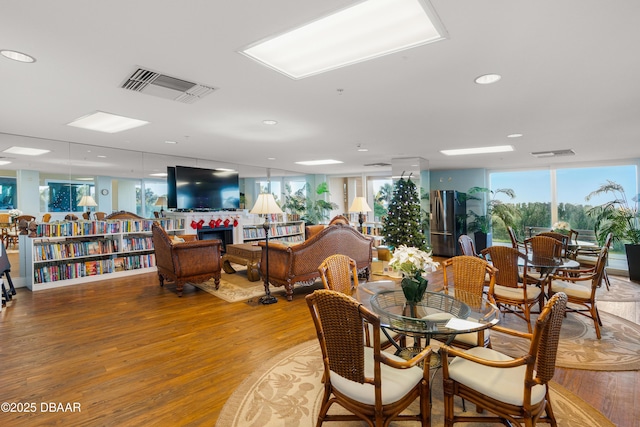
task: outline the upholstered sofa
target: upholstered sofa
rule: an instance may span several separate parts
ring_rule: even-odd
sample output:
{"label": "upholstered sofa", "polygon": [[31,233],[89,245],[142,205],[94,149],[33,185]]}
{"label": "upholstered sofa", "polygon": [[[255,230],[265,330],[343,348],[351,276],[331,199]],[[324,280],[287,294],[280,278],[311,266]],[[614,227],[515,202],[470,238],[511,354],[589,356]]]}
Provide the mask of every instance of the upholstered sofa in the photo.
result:
{"label": "upholstered sofa", "polygon": [[[319,276],[318,266],[330,255],[337,254],[347,255],[355,260],[359,273],[365,274],[369,279],[372,259],[373,241],[364,236],[354,228],[346,224],[333,222],[300,244],[289,246],[273,241],[269,241],[269,283],[274,286],[284,286],[286,293],[287,300],[292,301],[294,284],[311,285]],[[260,269],[264,281],[266,282],[266,260],[265,241],[258,244],[263,248]]]}

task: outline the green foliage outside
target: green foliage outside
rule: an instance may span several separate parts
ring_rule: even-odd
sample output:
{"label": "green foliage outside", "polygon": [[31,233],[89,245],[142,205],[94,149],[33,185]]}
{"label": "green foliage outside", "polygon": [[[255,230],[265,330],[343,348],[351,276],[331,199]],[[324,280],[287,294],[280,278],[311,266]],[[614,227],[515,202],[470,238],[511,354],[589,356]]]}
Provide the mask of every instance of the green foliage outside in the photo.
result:
{"label": "green foliage outside", "polygon": [[310,186],[307,182],[306,188],[307,196],[305,200],[306,205],[304,214],[303,214],[302,218],[306,223],[315,224],[319,224],[329,219],[329,213],[330,211],[338,208],[338,205],[332,202],[325,200],[326,195],[330,195],[328,184],[324,182],[318,185],[312,194]]}
{"label": "green foliage outside", "polygon": [[416,185],[410,178],[406,179],[402,178],[396,182],[387,215],[383,221],[383,231],[384,241],[386,245],[393,249],[403,245],[410,247],[415,247],[422,250],[427,250],[426,239],[421,226],[421,213],[420,200]]}

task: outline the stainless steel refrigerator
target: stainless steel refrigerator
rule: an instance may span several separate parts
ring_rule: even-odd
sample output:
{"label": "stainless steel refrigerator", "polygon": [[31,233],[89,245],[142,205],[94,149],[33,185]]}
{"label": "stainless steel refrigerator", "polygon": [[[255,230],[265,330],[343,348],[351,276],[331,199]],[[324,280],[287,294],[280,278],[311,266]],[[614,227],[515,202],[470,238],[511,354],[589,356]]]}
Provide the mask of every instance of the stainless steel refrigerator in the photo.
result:
{"label": "stainless steel refrigerator", "polygon": [[433,190],[430,196],[430,239],[433,255],[451,257],[461,254],[458,242],[458,238],[463,234],[466,234],[466,194],[451,190]]}

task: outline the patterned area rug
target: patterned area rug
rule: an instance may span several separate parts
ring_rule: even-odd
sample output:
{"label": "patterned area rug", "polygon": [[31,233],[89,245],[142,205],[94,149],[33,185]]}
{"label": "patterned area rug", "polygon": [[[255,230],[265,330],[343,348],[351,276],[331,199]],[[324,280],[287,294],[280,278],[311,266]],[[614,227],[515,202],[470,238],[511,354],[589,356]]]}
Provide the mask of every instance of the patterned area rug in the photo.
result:
{"label": "patterned area rug", "polygon": [[[563,368],[568,368],[599,371],[611,371],[640,370],[640,326],[617,316],[600,311],[601,318],[603,323],[601,330],[602,338],[598,340],[595,333],[594,325],[591,319],[575,313],[568,313],[562,324],[558,355],[556,365]],[[498,333],[491,333],[492,348],[513,356],[521,356],[528,348],[528,341]],[[524,321],[511,314],[507,314],[499,321],[502,326],[526,332],[526,325]],[[537,315],[532,315],[532,325],[534,322]]]}
{"label": "patterned area rug", "polygon": [[[242,383],[225,404],[218,419],[216,427],[253,427],[310,426],[315,425],[323,390],[321,382],[322,370],[321,355],[317,341],[313,340],[299,345],[280,354],[265,363]],[[614,425],[600,413],[577,396],[552,381],[551,386],[551,398],[558,425],[565,427],[576,427],[589,426],[610,427]],[[443,426],[442,380],[440,370],[432,382],[432,426]],[[340,427],[364,425],[359,422],[331,422],[332,426]],[[329,411],[336,413],[342,409],[335,404]],[[467,409],[475,413],[475,407],[467,404]],[[474,426],[481,427],[496,424],[474,424]],[[407,423],[392,423],[391,426],[407,425]]]}
{"label": "patterned area rug", "polygon": [[242,269],[238,268],[237,272],[233,274],[229,274],[222,272],[219,289],[215,290],[215,283],[213,279],[202,283],[192,283],[192,285],[210,294],[229,302],[245,302],[254,298],[264,295],[265,291],[264,285],[262,281],[251,282],[247,279],[246,272],[246,268]]}

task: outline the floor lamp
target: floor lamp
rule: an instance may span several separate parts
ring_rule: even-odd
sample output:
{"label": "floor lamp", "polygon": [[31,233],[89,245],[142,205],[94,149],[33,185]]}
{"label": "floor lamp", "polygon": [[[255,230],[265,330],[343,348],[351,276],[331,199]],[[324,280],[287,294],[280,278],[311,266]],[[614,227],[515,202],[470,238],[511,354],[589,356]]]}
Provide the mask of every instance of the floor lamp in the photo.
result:
{"label": "floor lamp", "polygon": [[364,212],[368,212],[372,211],[364,197],[355,197],[349,209],[349,212],[355,212],[359,213],[359,217],[360,231],[364,234],[363,226],[364,218]]}
{"label": "floor lamp", "polygon": [[260,214],[264,215],[265,221],[263,225],[265,233],[265,251],[266,271],[264,283],[265,291],[265,295],[260,298],[260,303],[265,304],[272,304],[277,302],[277,298],[270,294],[269,281],[269,231],[270,225],[269,218],[269,214],[281,214],[282,210],[277,204],[272,194],[268,193],[264,193],[259,195],[257,200],[250,213],[255,214]]}

